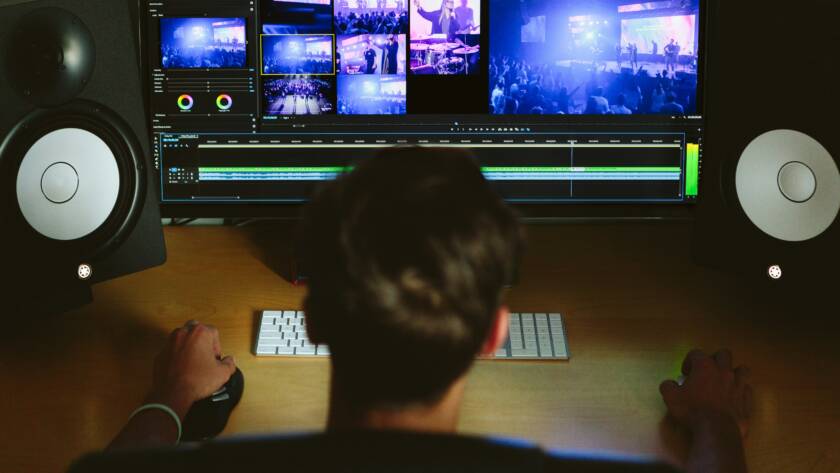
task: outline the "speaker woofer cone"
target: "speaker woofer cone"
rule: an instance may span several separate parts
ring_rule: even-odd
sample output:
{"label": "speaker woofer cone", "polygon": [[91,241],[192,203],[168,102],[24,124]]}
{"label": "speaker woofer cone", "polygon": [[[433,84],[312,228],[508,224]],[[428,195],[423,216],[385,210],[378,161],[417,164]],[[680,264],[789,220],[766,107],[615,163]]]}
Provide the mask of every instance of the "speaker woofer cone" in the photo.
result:
{"label": "speaker woofer cone", "polygon": [[737,197],[741,207],[751,222],[764,233],[776,239],[788,242],[802,242],[818,237],[830,228],[840,211],[840,171],[826,148],[810,136],[794,130],[773,130],[758,136],[746,148],[737,164],[735,182]]}
{"label": "speaker woofer cone", "polygon": [[[13,129],[0,146],[0,166],[5,192],[3,203],[4,213],[14,221],[10,228],[17,229],[24,240],[32,243],[31,248],[45,256],[66,260],[98,258],[106,254],[119,244],[136,223],[146,184],[141,148],[125,123],[114,113],[100,105],[84,101],[77,101],[60,108],[36,111],[25,118]],[[115,184],[113,204],[97,202],[93,204],[107,207],[99,225],[77,233],[78,238],[72,238],[73,231],[66,233],[69,237],[65,239],[51,238],[32,227],[19,204],[17,187],[18,171],[25,167],[24,159],[31,150],[51,139],[65,139],[70,136],[84,138],[90,143],[101,148],[99,153],[113,156],[112,164],[118,180]],[[67,197],[71,191],[62,186],[72,185],[72,177],[68,168],[59,169],[59,177],[47,175],[47,169],[54,169],[51,165],[63,162],[60,155],[37,176],[56,179],[51,191],[55,197]],[[79,177],[79,187],[89,185],[97,177],[84,174]],[[45,190],[37,183],[31,193],[41,194]],[[53,211],[61,211],[67,204],[53,204]],[[46,202],[48,198],[45,194],[40,197]],[[69,185],[61,179],[71,179]],[[69,203],[80,197],[75,195]],[[69,163],[73,171],[79,171]]]}

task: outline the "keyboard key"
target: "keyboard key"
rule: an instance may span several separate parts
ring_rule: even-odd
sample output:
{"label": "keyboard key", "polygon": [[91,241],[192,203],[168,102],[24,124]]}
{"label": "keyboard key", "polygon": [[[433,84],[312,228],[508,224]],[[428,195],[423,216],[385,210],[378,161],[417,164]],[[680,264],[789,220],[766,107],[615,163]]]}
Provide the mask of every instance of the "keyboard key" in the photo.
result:
{"label": "keyboard key", "polygon": [[521,322],[520,314],[516,313],[510,313],[509,331],[509,335],[510,343],[512,349],[523,349],[522,335]]}
{"label": "keyboard key", "polygon": [[534,324],[534,314],[522,314],[522,332],[526,335],[533,333],[537,333],[537,328]]}
{"label": "keyboard key", "polygon": [[514,350],[511,351],[511,357],[516,358],[534,358],[538,357],[538,353],[535,347],[534,349],[530,349]]}
{"label": "keyboard key", "polygon": [[290,355],[294,354],[295,348],[293,347],[277,347],[277,354],[280,355]]}
{"label": "keyboard key", "polygon": [[303,355],[315,355],[316,351],[316,349],[314,345],[305,345],[303,346],[295,349],[296,354]]}
{"label": "keyboard key", "polygon": [[534,354],[528,356],[537,356],[537,342],[536,329],[534,315],[530,313],[523,313],[522,316],[523,336],[524,352],[530,353],[534,351]]}
{"label": "keyboard key", "polygon": [[541,357],[553,357],[552,348],[552,344],[550,336],[546,333],[542,332],[538,338],[538,346]]}
{"label": "keyboard key", "polygon": [[273,346],[266,346],[260,345],[257,349],[257,354],[260,355],[275,355],[277,352],[277,348],[279,347]]}
{"label": "keyboard key", "polygon": [[283,317],[286,318],[295,318],[297,313],[297,311],[293,311],[287,310],[288,311],[283,311]]}

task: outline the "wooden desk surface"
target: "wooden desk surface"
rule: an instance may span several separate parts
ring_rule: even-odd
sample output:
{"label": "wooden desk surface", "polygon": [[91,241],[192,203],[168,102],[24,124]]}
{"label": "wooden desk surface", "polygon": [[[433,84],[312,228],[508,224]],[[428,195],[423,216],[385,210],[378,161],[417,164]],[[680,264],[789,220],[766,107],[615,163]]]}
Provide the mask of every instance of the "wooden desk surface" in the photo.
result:
{"label": "wooden desk surface", "polygon": [[[689,256],[690,228],[684,224],[529,227],[529,249],[520,284],[509,293],[509,305],[517,311],[561,311],[565,318],[572,361],[557,363],[480,361],[470,376],[460,427],[463,432],[523,437],[550,447],[651,454],[678,461],[685,454],[685,437],[663,422],[664,407],[657,389],[660,380],[677,375],[682,356],[695,345],[710,351],[725,345],[733,349],[737,360],[753,367],[757,409],[752,432],[745,445],[752,472],[840,472],[840,353],[836,307],[789,309],[733,278],[695,266]],[[0,339],[2,427],[0,431],[0,473],[60,472],[81,453],[102,447],[114,436],[150,386],[152,360],[170,330],[190,318],[219,326],[225,352],[234,355],[246,378],[246,391],[224,434],[318,430],[325,424],[329,361],[322,359],[265,359],[252,356],[255,319],[263,308],[299,308],[305,289],[290,285],[269,268],[252,230],[225,228],[172,228],[165,230],[170,261],[163,267],[97,286],[94,305],[22,328],[6,329]],[[288,228],[271,237],[280,246],[290,241]]]}

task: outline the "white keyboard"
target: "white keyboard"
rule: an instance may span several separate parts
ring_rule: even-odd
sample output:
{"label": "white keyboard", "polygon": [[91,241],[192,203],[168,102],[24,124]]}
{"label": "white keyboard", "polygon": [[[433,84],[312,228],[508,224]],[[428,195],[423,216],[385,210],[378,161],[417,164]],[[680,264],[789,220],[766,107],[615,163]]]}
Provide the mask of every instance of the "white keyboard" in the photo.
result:
{"label": "white keyboard", "polygon": [[[554,313],[511,313],[508,339],[492,358],[499,359],[544,360],[568,360],[569,356],[565,332],[561,315]],[[262,314],[259,332],[253,352],[258,356],[325,356],[329,354],[328,346],[324,345],[315,345],[309,342],[305,329],[305,317],[303,311],[287,310],[266,310]]]}

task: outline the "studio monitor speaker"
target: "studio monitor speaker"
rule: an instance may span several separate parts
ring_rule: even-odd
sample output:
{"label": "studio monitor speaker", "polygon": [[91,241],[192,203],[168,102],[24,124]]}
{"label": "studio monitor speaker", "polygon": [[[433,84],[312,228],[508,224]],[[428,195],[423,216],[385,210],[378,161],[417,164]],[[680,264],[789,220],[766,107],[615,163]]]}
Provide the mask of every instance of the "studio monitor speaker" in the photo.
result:
{"label": "studio monitor speaker", "polygon": [[5,272],[2,285],[3,303],[20,311],[61,311],[84,303],[91,298],[89,285],[164,263],[165,255],[156,188],[151,164],[137,49],[137,25],[132,20],[131,4],[124,0],[42,0],[22,2],[0,2],[0,178],[0,211]]}
{"label": "studio monitor speaker", "polygon": [[711,24],[707,69],[707,132],[704,148],[701,195],[697,210],[694,250],[697,261],[782,287],[836,284],[840,258],[840,171],[840,121],[836,107],[838,72],[836,51],[840,50],[840,41],[832,1],[821,0],[794,5],[754,0],[719,0]]}

